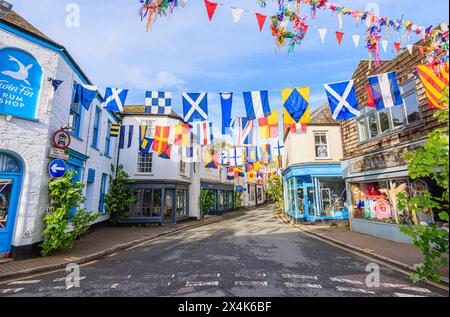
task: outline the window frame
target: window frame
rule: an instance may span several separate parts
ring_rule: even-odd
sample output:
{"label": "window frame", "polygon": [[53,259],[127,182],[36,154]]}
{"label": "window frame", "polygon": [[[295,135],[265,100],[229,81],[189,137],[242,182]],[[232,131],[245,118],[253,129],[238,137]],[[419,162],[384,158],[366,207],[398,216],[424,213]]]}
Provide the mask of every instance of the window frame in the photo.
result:
{"label": "window frame", "polygon": [[111,120],[108,119],[107,124],[107,132],[105,137],[104,154],[106,157],[110,157],[111,137],[110,132],[111,134],[111,128],[112,124]]}
{"label": "window frame", "polygon": [[[315,131],[313,132],[314,140],[314,149],[315,159],[318,160],[329,160],[331,156],[330,154],[330,150],[329,141],[328,131]],[[316,141],[316,137],[318,136],[320,137],[320,141],[322,140],[322,136],[325,136],[326,141],[327,155],[326,157],[321,157],[317,156],[317,148],[318,146],[322,146],[325,144],[317,144]]]}
{"label": "window frame", "polygon": [[[72,101],[70,108],[69,115],[69,124],[71,128],[69,131],[70,134],[77,138],[80,138],[81,129],[82,121],[82,115],[83,111],[82,110],[82,106],[80,102],[76,103]],[[77,110],[73,109],[74,104],[75,106],[76,104]],[[75,114],[75,120],[71,120],[71,119]],[[75,128],[73,125],[75,122]]]}
{"label": "window frame", "polygon": [[93,130],[91,147],[95,148],[93,149],[98,149],[99,137],[101,128],[102,110],[97,106],[95,109],[94,119]]}
{"label": "window frame", "polygon": [[[154,157],[153,152],[150,152],[146,154],[140,152],[138,153],[137,162],[137,174],[153,175],[153,171]],[[147,161],[147,162],[142,161],[143,156],[144,157],[148,157],[150,158],[150,162]],[[145,167],[144,168],[142,164],[146,164],[150,166]]]}

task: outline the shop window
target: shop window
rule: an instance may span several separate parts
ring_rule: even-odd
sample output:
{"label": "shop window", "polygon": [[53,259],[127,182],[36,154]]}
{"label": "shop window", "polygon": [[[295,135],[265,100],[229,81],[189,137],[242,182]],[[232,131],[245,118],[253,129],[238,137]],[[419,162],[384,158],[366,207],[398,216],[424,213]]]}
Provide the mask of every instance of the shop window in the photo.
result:
{"label": "shop window", "polygon": [[331,217],[336,216],[338,212],[342,212],[346,211],[345,205],[346,193],[345,186],[345,182],[341,180],[334,178],[318,178],[317,183],[320,189],[318,198],[319,202],[319,212],[320,216],[326,216]]}
{"label": "shop window", "polygon": [[173,210],[174,204],[174,200],[175,190],[171,189],[166,189],[165,192],[164,208],[163,213],[163,219],[166,221],[170,222],[173,220],[174,212],[174,208]]}
{"label": "shop window", "polygon": [[176,208],[177,218],[187,217],[188,215],[188,206],[187,199],[188,195],[187,194],[187,190],[182,189],[178,189],[176,194],[177,198],[177,204]]}
{"label": "shop window", "polygon": [[11,179],[0,179],[0,231],[7,228],[8,214],[10,207],[12,190],[13,182],[15,182]]}
{"label": "shop window", "polygon": [[147,154],[141,153],[138,154],[138,165],[137,169],[138,173],[140,173],[151,174],[153,170],[153,153],[151,152]]}
{"label": "shop window", "polygon": [[315,146],[315,154],[317,159],[324,159],[329,158],[329,154],[328,141],[327,133],[323,132],[316,132],[315,134],[314,132]]}
{"label": "shop window", "polygon": [[161,217],[161,207],[162,189],[143,189],[141,190],[135,190],[136,204],[130,207],[129,217]]}

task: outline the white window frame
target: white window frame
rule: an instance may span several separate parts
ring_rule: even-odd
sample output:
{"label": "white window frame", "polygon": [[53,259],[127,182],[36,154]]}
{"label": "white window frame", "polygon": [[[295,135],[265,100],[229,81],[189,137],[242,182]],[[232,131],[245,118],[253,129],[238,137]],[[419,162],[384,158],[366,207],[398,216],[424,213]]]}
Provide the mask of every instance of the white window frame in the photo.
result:
{"label": "white window frame", "polygon": [[[314,151],[315,159],[318,160],[329,160],[331,156],[330,154],[330,150],[329,141],[328,131],[315,131],[313,132],[314,140]],[[322,136],[324,135],[326,139],[327,156],[325,157],[318,157],[316,148],[319,146],[322,146],[322,144],[316,144],[316,136]]]}
{"label": "white window frame", "polygon": [[[140,175],[153,175],[154,163],[154,157],[153,152],[149,152],[148,154],[144,154],[140,152],[138,153],[137,162],[137,174]],[[150,163],[148,162],[143,162],[141,158],[145,156],[149,156],[151,161]],[[146,169],[141,165],[144,164],[150,164],[149,169],[150,169],[149,173],[148,171],[142,171]]]}

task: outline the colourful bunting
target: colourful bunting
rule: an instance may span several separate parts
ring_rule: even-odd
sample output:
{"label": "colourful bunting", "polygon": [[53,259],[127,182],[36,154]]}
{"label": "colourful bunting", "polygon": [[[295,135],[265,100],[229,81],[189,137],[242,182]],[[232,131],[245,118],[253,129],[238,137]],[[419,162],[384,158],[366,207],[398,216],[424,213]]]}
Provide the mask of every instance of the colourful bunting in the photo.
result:
{"label": "colourful bunting", "polygon": [[208,16],[210,21],[212,21],[213,16],[218,5],[219,4],[208,0],[204,0]]}
{"label": "colourful bunting", "polygon": [[260,31],[261,32],[264,26],[265,22],[267,18],[267,16],[259,13],[256,13],[256,16]]}
{"label": "colourful bunting", "polygon": [[417,71],[425,88],[426,94],[431,108],[442,108],[443,106],[441,100],[443,93],[444,89],[449,87],[449,63],[447,62],[444,66],[440,67],[440,71],[436,72],[428,65],[420,65],[417,67]]}
{"label": "colourful bunting", "polygon": [[342,39],[343,39],[344,33],[339,31],[336,31],[336,37],[339,45],[341,45]]}

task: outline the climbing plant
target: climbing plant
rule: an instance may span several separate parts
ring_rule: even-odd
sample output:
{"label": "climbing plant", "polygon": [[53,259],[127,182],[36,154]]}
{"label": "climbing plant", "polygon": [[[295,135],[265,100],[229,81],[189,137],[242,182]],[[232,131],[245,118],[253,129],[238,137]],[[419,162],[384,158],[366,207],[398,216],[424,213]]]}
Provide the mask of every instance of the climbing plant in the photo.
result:
{"label": "climbing plant", "polygon": [[129,211],[129,207],[136,202],[136,198],[129,186],[131,182],[129,179],[129,175],[125,172],[122,165],[119,165],[116,171],[113,165],[111,166],[112,174],[115,176],[110,176],[110,186],[108,192],[105,196],[105,204],[107,213],[110,215],[110,222],[116,223],[122,218],[128,216]]}
{"label": "climbing plant", "polygon": [[448,224],[449,218],[448,214],[449,202],[449,129],[448,88],[442,99],[442,103],[446,107],[435,112],[435,116],[445,127],[436,129],[430,133],[428,139],[422,147],[416,151],[404,154],[404,158],[409,164],[408,169],[410,177],[414,180],[415,179],[427,177],[433,179],[442,190],[442,195],[435,197],[427,190],[413,198],[405,194],[399,194],[399,210],[409,210],[416,214],[420,212],[433,210],[447,229],[439,228],[433,224],[426,225],[422,224],[418,226],[403,226],[401,229],[402,232],[412,237],[415,246],[421,250],[424,256],[424,262],[416,265],[415,272],[410,278],[415,282],[420,281],[430,278],[438,283],[441,279],[441,269],[448,266],[449,239]]}
{"label": "climbing plant", "polygon": [[75,240],[88,230],[90,224],[98,218],[100,214],[88,212],[84,208],[79,208],[80,204],[84,202],[83,191],[85,185],[81,182],[74,182],[75,173],[71,171],[67,171],[62,178],[52,180],[49,184],[49,191],[52,203],[52,207],[43,219],[45,226],[43,233],[44,241],[41,245],[43,254],[48,255],[54,253],[55,251],[68,249],[72,248]]}
{"label": "climbing plant", "polygon": [[216,196],[210,191],[206,189],[202,189],[201,191],[200,198],[200,210],[202,214],[206,213],[213,209],[215,207],[216,203]]}

